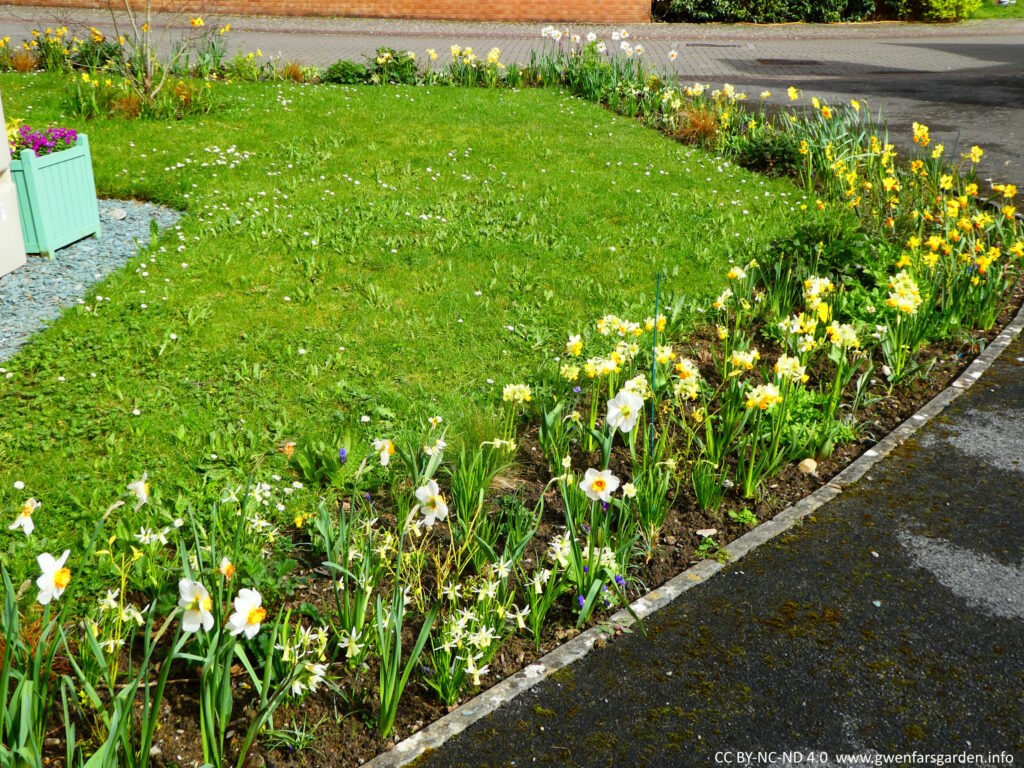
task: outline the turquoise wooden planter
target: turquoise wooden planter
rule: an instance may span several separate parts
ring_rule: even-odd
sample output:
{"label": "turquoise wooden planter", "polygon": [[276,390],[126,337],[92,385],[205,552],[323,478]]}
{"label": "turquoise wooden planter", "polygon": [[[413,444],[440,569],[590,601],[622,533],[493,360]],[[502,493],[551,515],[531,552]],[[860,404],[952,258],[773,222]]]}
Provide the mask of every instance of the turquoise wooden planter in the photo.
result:
{"label": "turquoise wooden planter", "polygon": [[75,147],[38,158],[32,150],[24,149],[17,159],[12,159],[10,170],[16,187],[23,236],[27,252],[49,257],[56,250],[87,236],[99,236],[101,231],[88,139],[85,134],[79,134]]}

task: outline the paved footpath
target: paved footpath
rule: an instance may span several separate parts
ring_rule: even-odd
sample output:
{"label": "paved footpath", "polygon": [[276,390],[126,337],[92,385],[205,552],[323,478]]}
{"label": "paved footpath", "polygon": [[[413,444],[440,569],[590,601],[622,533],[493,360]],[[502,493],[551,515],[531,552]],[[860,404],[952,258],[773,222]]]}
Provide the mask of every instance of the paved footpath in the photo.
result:
{"label": "paved footpath", "polygon": [[[907,140],[913,120],[929,124],[935,141],[960,150],[978,143],[987,151],[979,176],[1024,185],[1024,19],[969,22],[957,26],[889,23],[850,25],[722,25],[650,24],[630,26],[630,41],[645,46],[644,56],[660,69],[671,70],[683,79],[739,85],[755,98],[764,89],[772,90],[774,103],[786,103],[785,90],[790,84],[837,102],[856,96],[889,119],[892,137]],[[323,67],[341,58],[363,60],[381,45],[411,50],[422,58],[429,47],[437,50],[444,60],[453,42],[483,53],[498,46],[504,61],[524,61],[545,43],[539,35],[540,24],[481,23],[384,20],[209,16],[206,23],[211,29],[229,22],[228,52],[260,50],[266,55]],[[31,29],[65,23],[75,31],[93,25],[110,32],[112,22],[106,10],[76,11],[0,5],[0,36],[11,35],[16,41],[27,36]],[[160,17],[153,28],[187,28],[186,18]],[[570,25],[582,34],[592,30],[610,41],[611,27]],[[679,53],[674,63],[668,60],[670,50]]]}
{"label": "paved footpath", "polygon": [[843,765],[839,752],[883,756],[898,753],[1011,753],[1017,766],[1024,757],[1024,341],[1015,341],[967,393],[848,489],[816,511],[802,526],[759,548],[648,619],[648,638],[629,634],[592,653],[481,720],[415,764],[420,768],[457,768],[509,766],[715,766],[717,752],[828,752],[827,765]]}

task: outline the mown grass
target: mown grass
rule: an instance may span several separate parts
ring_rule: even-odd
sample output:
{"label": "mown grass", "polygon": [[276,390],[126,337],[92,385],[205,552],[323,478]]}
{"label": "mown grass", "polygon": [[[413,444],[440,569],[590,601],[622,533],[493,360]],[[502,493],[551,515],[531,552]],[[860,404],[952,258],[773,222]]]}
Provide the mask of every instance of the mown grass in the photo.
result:
{"label": "mown grass", "polygon": [[[179,230],[164,233],[141,259],[96,286],[84,305],[74,308],[3,366],[15,375],[0,381],[0,508],[10,520],[29,495],[41,502],[32,539],[0,528],[0,553],[17,580],[35,575],[34,555],[76,546],[129,482],[148,472],[155,500],[136,514],[130,504],[119,510],[122,534],[213,498],[227,484],[241,483],[264,453],[270,468],[287,475],[274,447],[287,440],[334,432],[347,423],[363,444],[437,413],[456,431],[493,402],[503,383],[530,378],[543,360],[559,353],[566,335],[608,311],[639,317],[653,314],[655,276],[663,270],[665,292],[702,298],[719,289],[729,259],[744,260],[813,212],[800,211],[800,192],[788,182],[755,176],[594,106],[551,91],[510,92],[444,88],[305,87],[277,84],[219,85],[222,110],[177,122],[100,120],[81,127],[61,116],[61,81],[51,76],[0,75],[6,114],[36,124],[65,123],[89,132],[98,189],[103,196],[149,199],[184,210]],[[299,511],[317,502],[303,490],[293,500]]]}

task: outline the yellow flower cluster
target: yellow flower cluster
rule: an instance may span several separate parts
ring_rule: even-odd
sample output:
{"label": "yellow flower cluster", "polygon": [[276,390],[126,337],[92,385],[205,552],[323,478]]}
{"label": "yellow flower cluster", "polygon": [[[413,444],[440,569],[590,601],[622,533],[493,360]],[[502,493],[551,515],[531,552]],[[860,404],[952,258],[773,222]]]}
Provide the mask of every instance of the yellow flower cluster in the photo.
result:
{"label": "yellow flower cluster", "polygon": [[849,324],[843,324],[833,321],[826,329],[826,333],[833,344],[844,349],[859,348],[860,344],[855,327]]}
{"label": "yellow flower cluster", "polygon": [[767,410],[771,407],[782,402],[782,397],[777,387],[771,383],[767,383],[753,388],[748,395],[745,406],[749,409],[759,409],[763,411]]}
{"label": "yellow flower cluster", "polygon": [[507,402],[511,402],[517,405],[525,404],[530,402],[532,398],[532,388],[526,384],[507,384],[503,389],[503,401]]}
{"label": "yellow flower cluster", "polygon": [[889,278],[890,293],[888,300],[888,305],[900,312],[911,315],[916,314],[922,302],[918,285],[914,280],[904,269]]}
{"label": "yellow flower cluster", "polygon": [[807,383],[808,377],[805,366],[801,365],[799,358],[788,356],[784,354],[780,356],[775,365],[775,372],[781,379],[795,383]]}
{"label": "yellow flower cluster", "polygon": [[679,377],[677,381],[674,385],[674,391],[676,396],[684,399],[695,400],[699,394],[701,378],[699,370],[695,364],[689,359],[682,359],[675,365],[675,370]]}

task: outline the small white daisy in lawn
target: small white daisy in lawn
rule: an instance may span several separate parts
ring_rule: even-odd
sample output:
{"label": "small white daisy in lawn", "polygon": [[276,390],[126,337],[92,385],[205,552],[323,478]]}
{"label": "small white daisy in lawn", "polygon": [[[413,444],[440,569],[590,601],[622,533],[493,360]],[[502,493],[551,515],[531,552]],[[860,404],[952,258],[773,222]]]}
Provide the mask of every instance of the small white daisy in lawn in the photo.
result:
{"label": "small white daisy in lawn", "polygon": [[286,296],[283,297],[283,301],[287,303],[291,301],[290,297],[286,295]]}
{"label": "small white daisy in lawn", "polygon": [[362,423],[369,423],[371,419],[372,418],[368,415],[363,414],[360,419]]}
{"label": "small white daisy in lawn", "polygon": [[20,480],[16,480],[13,484],[14,489],[19,490],[23,490],[25,486],[24,482]]}
{"label": "small white daisy in lawn", "polygon": [[141,414],[141,410],[137,408],[132,410],[132,414],[135,416],[140,416]]}
{"label": "small white daisy in lawn", "polygon": [[299,348],[297,353],[301,356],[306,355],[307,351],[305,348]]}

